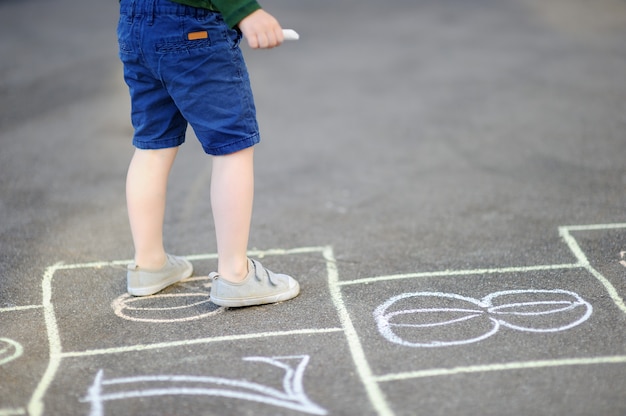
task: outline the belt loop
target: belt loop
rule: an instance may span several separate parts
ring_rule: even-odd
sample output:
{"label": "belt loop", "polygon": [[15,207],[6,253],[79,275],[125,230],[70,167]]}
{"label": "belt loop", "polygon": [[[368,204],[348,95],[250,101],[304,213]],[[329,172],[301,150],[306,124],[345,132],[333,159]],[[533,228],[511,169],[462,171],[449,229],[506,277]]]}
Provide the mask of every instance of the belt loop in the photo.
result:
{"label": "belt loop", "polygon": [[134,19],[135,11],[136,0],[130,0],[130,4],[127,10],[131,11],[129,12],[127,16],[127,21],[129,24],[132,23],[133,19]]}
{"label": "belt loop", "polygon": [[148,14],[147,22],[150,26],[151,25],[153,24],[156,12],[156,0],[150,0],[149,3],[147,12]]}

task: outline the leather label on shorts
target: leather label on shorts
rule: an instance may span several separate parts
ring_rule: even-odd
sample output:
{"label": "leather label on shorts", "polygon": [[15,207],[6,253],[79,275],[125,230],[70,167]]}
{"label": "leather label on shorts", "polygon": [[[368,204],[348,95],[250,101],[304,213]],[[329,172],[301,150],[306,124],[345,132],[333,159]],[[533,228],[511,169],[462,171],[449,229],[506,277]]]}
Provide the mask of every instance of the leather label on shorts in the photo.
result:
{"label": "leather label on shorts", "polygon": [[188,40],[193,40],[206,39],[208,38],[208,34],[207,31],[199,31],[197,32],[192,32],[188,33]]}

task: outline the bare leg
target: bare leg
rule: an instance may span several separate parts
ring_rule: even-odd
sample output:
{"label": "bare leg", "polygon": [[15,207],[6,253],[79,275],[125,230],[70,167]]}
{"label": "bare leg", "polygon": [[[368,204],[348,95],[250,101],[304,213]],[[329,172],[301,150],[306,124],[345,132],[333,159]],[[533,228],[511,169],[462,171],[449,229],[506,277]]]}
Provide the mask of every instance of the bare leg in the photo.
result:
{"label": "bare leg", "polygon": [[126,190],[128,213],[135,249],[135,261],[138,266],[148,269],[157,269],[165,265],[166,259],[163,243],[163,226],[165,210],[168,177],[178,150],[178,147],[155,150],[148,150],[136,149],[128,170],[126,185]]}
{"label": "bare leg", "polygon": [[216,233],[218,257],[218,273],[225,279],[231,281],[240,281],[244,279],[247,273],[247,252],[252,213],[254,186],[253,157],[253,146],[235,153],[223,156],[215,156],[213,160],[211,191],[211,200]]}

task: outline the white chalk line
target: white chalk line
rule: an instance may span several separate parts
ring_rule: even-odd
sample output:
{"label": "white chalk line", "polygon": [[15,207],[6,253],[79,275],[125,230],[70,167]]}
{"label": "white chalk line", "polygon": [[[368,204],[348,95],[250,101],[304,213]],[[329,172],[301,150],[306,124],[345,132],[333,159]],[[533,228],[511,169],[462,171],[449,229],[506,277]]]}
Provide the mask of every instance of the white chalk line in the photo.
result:
{"label": "white chalk line", "polygon": [[580,264],[602,284],[615,304],[622,312],[626,313],[626,305],[623,299],[617,290],[608,279],[591,266],[589,261],[583,251],[574,237],[570,234],[570,230],[582,231],[595,230],[603,230],[617,228],[626,228],[626,224],[615,224],[614,227],[609,227],[609,223],[604,225],[567,227],[559,227],[559,232],[562,238],[566,243]]}
{"label": "white chalk line", "polygon": [[580,225],[576,225],[562,226],[558,229],[565,229],[571,231],[583,231],[604,230],[626,228],[626,223],[614,223],[612,224],[598,224]]}
{"label": "white chalk line", "polygon": [[342,281],[336,283],[341,286],[375,283],[382,281],[434,277],[448,277],[464,275],[494,274],[505,273],[509,273],[553,270],[573,269],[578,268],[584,268],[583,264],[576,263],[572,264],[546,265],[496,268],[470,269],[460,270],[449,270],[430,272],[424,272],[401,274],[389,275],[373,277]]}
{"label": "white chalk line", "polygon": [[571,358],[551,360],[542,360],[496,364],[453,367],[448,369],[444,368],[423,370],[391,374],[375,377],[374,380],[378,382],[386,382],[407,380],[411,379],[444,376],[450,376],[462,374],[505,371],[570,366],[613,364],[626,364],[626,356],[606,356],[602,357],[580,358]]}
{"label": "white chalk line", "polygon": [[0,308],[0,313],[5,312],[11,312],[28,310],[35,309],[39,309],[43,308],[43,305],[25,305],[21,306],[17,306],[11,307]]}
{"label": "white chalk line", "polygon": [[[211,301],[208,299],[203,300],[192,303],[179,306],[167,307],[135,307],[127,306],[124,308],[128,310],[139,311],[168,311],[177,310],[199,306]],[[181,293],[158,295],[153,295],[151,299],[164,298],[196,297],[204,297],[208,298],[209,293],[195,292],[190,293]],[[127,305],[136,299],[135,297],[123,299],[129,301],[124,303]]]}
{"label": "white chalk line", "polygon": [[[320,253],[326,248],[318,245],[311,247],[304,247],[289,249],[278,249],[258,250],[254,249],[247,252],[248,257],[249,256],[261,258],[268,256],[275,256],[297,254]],[[83,268],[100,268],[114,266],[124,266],[132,262],[132,258],[126,260],[100,261],[70,264],[57,263],[57,270],[69,270]],[[217,253],[208,253],[204,254],[200,254],[179,256],[191,261],[217,259]]]}
{"label": "white chalk line", "polygon": [[48,336],[49,348],[49,362],[45,372],[32,395],[27,408],[30,416],[39,416],[43,414],[44,407],[43,398],[57,371],[60,365],[62,348],[52,300],[52,280],[55,273],[62,264],[61,262],[47,268],[44,273],[42,281],[42,303],[44,310],[44,319],[46,326]]}
{"label": "white chalk line", "polygon": [[101,355],[125,353],[177,347],[220,342],[226,342],[271,337],[302,335],[319,334],[341,332],[343,328],[323,328],[319,329],[306,329],[286,331],[256,333],[194,339],[167,342],[150,344],[142,344],[120,347],[69,352],[64,352],[59,355],[63,358],[72,358]]}
{"label": "white chalk line", "polygon": [[323,253],[326,263],[330,294],[337,311],[344,332],[346,336],[349,348],[358,373],[364,385],[372,406],[380,416],[394,416],[379,385],[373,378],[373,373],[367,359],[362,345],[344,302],[339,284],[339,275],[332,247],[328,246]]}
{"label": "white chalk line", "polygon": [[22,408],[0,408],[0,416],[15,416],[26,415],[26,409]]}

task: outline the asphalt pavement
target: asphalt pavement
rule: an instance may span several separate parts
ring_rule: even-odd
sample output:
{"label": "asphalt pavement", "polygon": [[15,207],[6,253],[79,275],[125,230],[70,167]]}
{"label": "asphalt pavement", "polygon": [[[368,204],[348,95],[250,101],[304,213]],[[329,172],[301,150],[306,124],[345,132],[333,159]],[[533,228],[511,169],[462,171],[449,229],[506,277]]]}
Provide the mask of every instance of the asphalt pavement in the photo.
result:
{"label": "asphalt pavement", "polygon": [[211,164],[190,130],[171,174],[165,228],[166,250],[189,258],[196,268],[193,277],[152,297],[134,298],[125,293],[125,266],[134,255],[125,206],[125,174],[132,152],[128,93],[121,74],[116,45],[117,2],[96,0],[0,0],[0,415],[457,415],[626,415],[626,4],[625,0],[427,0],[264,1],[262,5],[301,37],[269,52],[244,49],[255,93],[262,139],[256,150],[256,190],[250,254],[273,270],[289,273],[300,281],[303,293],[293,301],[257,307],[224,309],[209,303],[209,274],[217,266],[209,194]]}

